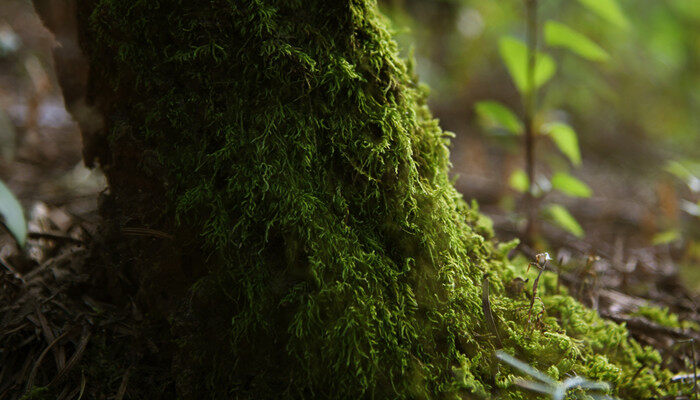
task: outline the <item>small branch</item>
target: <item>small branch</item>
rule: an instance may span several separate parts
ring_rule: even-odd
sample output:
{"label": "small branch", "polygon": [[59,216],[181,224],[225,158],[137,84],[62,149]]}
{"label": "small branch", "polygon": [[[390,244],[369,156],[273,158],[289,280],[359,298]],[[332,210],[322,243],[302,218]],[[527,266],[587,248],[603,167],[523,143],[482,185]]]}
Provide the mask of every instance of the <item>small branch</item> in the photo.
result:
{"label": "small branch", "polygon": [[635,330],[645,332],[651,332],[663,334],[676,338],[700,340],[700,334],[691,330],[686,331],[676,328],[667,327],[640,317],[629,317],[613,315],[608,313],[600,313],[603,317],[614,321],[618,323],[625,323],[630,330]]}
{"label": "small branch", "polygon": [[533,310],[535,299],[537,298],[536,294],[538,286],[538,283],[541,276],[544,271],[544,268],[540,268],[537,276],[533,284],[533,289],[532,296],[528,312],[528,323],[530,323],[532,310]]}
{"label": "small branch", "polygon": [[490,283],[487,275],[484,275],[482,282],[482,307],[487,324],[489,328],[495,336],[497,344],[499,349],[503,347],[498,331],[495,318],[494,318],[489,298],[490,292]]}
{"label": "small branch", "polygon": [[46,232],[30,232],[26,235],[29,239],[40,240],[44,239],[51,240],[67,242],[74,244],[80,245],[84,244],[84,241],[68,236],[54,233]]}
{"label": "small branch", "polygon": [[174,236],[165,232],[153,229],[148,228],[130,227],[125,227],[121,229],[123,233],[127,235],[140,236],[148,236],[161,238],[171,240],[175,240]]}

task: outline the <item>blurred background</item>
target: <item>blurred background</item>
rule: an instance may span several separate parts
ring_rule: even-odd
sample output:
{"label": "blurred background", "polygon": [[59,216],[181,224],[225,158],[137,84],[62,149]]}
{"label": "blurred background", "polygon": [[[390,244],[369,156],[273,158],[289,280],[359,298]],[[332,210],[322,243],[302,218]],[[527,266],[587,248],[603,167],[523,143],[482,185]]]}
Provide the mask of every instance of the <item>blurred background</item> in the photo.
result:
{"label": "blurred background", "polygon": [[[538,127],[564,122],[574,134],[573,147],[541,132],[537,137],[535,161],[539,227],[533,250],[548,249],[561,258],[569,255],[601,255],[629,274],[641,265],[662,276],[678,274],[687,285],[700,290],[700,0],[582,0],[576,1],[552,0],[539,2],[540,51],[547,53],[557,69],[539,89],[535,120]],[[521,237],[524,227],[522,170],[525,166],[522,134],[516,131],[524,113],[520,94],[504,61],[503,38],[525,41],[526,23],[524,0],[379,0],[404,55],[415,59],[415,72],[430,88],[429,105],[444,129],[454,133],[451,150],[455,183],[466,199],[475,199],[484,213],[490,217],[500,238]],[[35,226],[41,219],[95,221],[98,195],[105,187],[104,178],[82,166],[79,129],[66,112],[54,75],[50,52],[54,42],[34,13],[30,0],[1,0],[0,5],[0,177],[20,199]],[[592,43],[566,43],[544,34],[546,21],[557,21],[588,39]],[[510,109],[513,115],[504,116],[494,104]]]}
{"label": "blurred background", "polygon": [[[571,247],[587,253],[640,253],[656,262],[659,269],[677,270],[692,288],[700,288],[700,0],[622,0],[610,2],[539,0],[539,50],[548,54],[556,64],[556,73],[539,90],[535,123],[566,122],[576,132],[582,163],[571,163],[554,141],[540,134],[537,138],[535,163],[542,221],[538,243],[541,248]],[[495,128],[487,113],[476,112],[481,102],[499,101],[522,120],[524,112],[520,95],[503,60],[501,42],[505,36],[526,42],[527,19],[524,0],[481,1],[475,0],[384,0],[380,4],[392,23],[403,53],[415,57],[415,71],[430,88],[429,105],[444,129],[455,133],[451,154],[457,186],[467,199],[476,199],[503,239],[523,233],[522,190],[513,175],[525,167],[523,136]],[[549,21],[556,21],[583,35],[605,52],[605,57],[588,57],[580,43],[564,43],[543,33]],[[591,190],[555,190],[560,174],[572,176]],[[564,207],[578,224],[581,230],[559,214],[545,212],[554,205]]]}

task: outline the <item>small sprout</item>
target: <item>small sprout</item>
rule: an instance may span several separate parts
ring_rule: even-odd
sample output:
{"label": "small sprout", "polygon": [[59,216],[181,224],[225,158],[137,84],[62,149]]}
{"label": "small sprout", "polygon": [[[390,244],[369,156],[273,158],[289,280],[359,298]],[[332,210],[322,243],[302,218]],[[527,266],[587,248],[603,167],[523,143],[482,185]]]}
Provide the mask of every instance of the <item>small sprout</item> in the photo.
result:
{"label": "small sprout", "polygon": [[535,299],[540,299],[536,295],[539,280],[546,267],[547,263],[552,259],[548,253],[544,252],[545,253],[540,253],[535,256],[536,262],[532,262],[528,264],[528,273],[530,268],[533,264],[539,271],[539,272],[533,284],[533,289],[532,296],[528,312],[528,321],[532,320],[531,319],[531,315],[534,305]]}
{"label": "small sprout", "polygon": [[563,400],[569,390],[577,388],[586,391],[589,395],[595,399],[615,399],[601,392],[607,392],[611,389],[607,383],[591,381],[579,376],[569,377],[562,382],[558,382],[544,373],[506,353],[500,350],[496,352],[496,356],[499,360],[508,364],[534,380],[535,381],[522,379],[515,382],[515,385],[524,389],[548,395],[551,400]]}

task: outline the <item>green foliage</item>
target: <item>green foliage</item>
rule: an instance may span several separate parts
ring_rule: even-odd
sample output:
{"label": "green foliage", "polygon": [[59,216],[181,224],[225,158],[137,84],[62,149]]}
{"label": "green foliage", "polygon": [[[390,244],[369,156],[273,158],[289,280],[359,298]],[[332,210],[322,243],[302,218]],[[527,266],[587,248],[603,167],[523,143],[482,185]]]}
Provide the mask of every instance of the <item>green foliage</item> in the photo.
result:
{"label": "green foliage", "polygon": [[641,316],[646,318],[651,321],[659,324],[666,327],[675,328],[682,328],[682,324],[679,320],[677,315],[670,313],[669,308],[662,308],[654,306],[641,306],[632,314],[636,316]]}
{"label": "green foliage", "polygon": [[578,179],[564,172],[556,172],[551,179],[552,188],[570,196],[577,197],[590,197],[593,191],[584,183]]}
{"label": "green foliage", "polygon": [[26,241],[27,231],[27,224],[24,216],[24,212],[22,206],[6,185],[0,180],[0,215],[4,224],[13,236],[19,245],[23,247]]}
{"label": "green foliage", "polygon": [[[535,124],[538,89],[553,77],[556,71],[556,63],[552,57],[539,51],[534,46],[530,48],[519,40],[506,36],[499,40],[499,53],[521,95],[521,100],[525,109],[525,120],[530,126],[524,127],[518,118],[505,107],[496,102],[484,101],[477,103],[476,110],[481,120],[489,120],[489,126],[501,126],[514,133],[523,131],[534,137],[525,141],[526,145],[534,147],[525,149],[530,155],[535,153],[535,135],[539,130],[548,135],[563,154],[576,166],[581,165],[581,157],[577,135],[573,128],[561,122],[546,123],[541,129]],[[570,196],[579,197],[591,197],[592,190],[584,183],[563,171],[556,171],[550,183],[545,176],[528,177],[522,170],[513,171],[509,179],[510,187],[521,193],[528,193],[537,197],[544,197],[552,188]],[[554,21],[547,21],[544,28],[545,40],[550,47],[564,47],[585,58],[595,61],[605,61],[610,57],[602,48],[584,35],[561,23]],[[583,236],[583,231],[570,213],[562,206],[549,208],[548,213],[557,225],[577,236]],[[530,43],[537,43],[537,34],[536,19],[527,22],[536,28],[528,31],[528,35],[534,35]],[[525,7],[535,7],[526,14],[533,18],[537,13],[537,2],[529,2]],[[608,7],[602,6],[597,12],[609,12]],[[528,77],[533,80],[534,87],[529,88]],[[534,166],[529,166],[527,171],[534,171]],[[531,62],[533,56],[534,56],[534,67]],[[538,181],[537,190],[533,187]]]}
{"label": "green foliage", "polygon": [[689,162],[683,163],[677,160],[670,160],[663,169],[676,177],[686,184],[691,191],[700,192],[700,178],[698,177],[700,170],[700,163],[695,163]]}
{"label": "green foliage", "polygon": [[605,61],[609,59],[608,53],[595,43],[582,34],[572,29],[566,25],[555,21],[547,21],[544,28],[545,42],[552,47],[563,47],[568,49],[582,57],[594,61]]}
{"label": "green foliage", "polygon": [[584,230],[576,220],[569,212],[566,208],[558,204],[550,204],[545,208],[545,213],[551,220],[556,225],[577,237],[582,238],[584,235]]}
{"label": "green foliage", "polygon": [[668,244],[680,240],[682,236],[678,229],[673,229],[661,232],[654,235],[652,239],[652,244],[657,245]]}
{"label": "green foliage", "polygon": [[522,135],[524,127],[522,123],[518,117],[506,106],[496,101],[481,101],[476,104],[475,111],[481,120],[484,127],[491,129],[502,129],[511,134],[516,135]]}
{"label": "green foliage", "polygon": [[530,90],[539,88],[550,80],[554,75],[556,71],[556,64],[552,57],[542,52],[537,52],[534,74],[534,88],[528,88],[527,76],[528,50],[526,45],[521,41],[511,37],[505,37],[500,40],[499,45],[500,54],[516,86],[521,93],[528,93]]}
{"label": "green foliage", "polygon": [[523,193],[527,192],[530,185],[529,179],[527,175],[524,170],[520,169],[513,171],[509,179],[509,186],[519,192]]}
{"label": "green foliage", "polygon": [[577,135],[573,128],[565,123],[558,122],[554,122],[543,125],[543,132],[549,136],[563,154],[568,157],[572,164],[577,166],[581,164],[581,157],[579,148]]}
{"label": "green foliage", "polygon": [[628,28],[630,24],[624,12],[621,8],[616,0],[579,0],[580,3],[609,22],[621,28]]}
{"label": "green foliage", "polygon": [[[525,275],[526,263],[508,259],[496,249],[488,222],[456,192],[449,178],[449,134],[442,131],[425,105],[425,93],[401,58],[373,1],[155,1],[94,0],[80,3],[86,49],[91,61],[91,89],[109,98],[101,103],[109,126],[109,141],[114,157],[107,174],[132,165],[145,181],[162,184],[167,198],[155,215],[178,220],[178,232],[191,239],[205,271],[170,316],[172,340],[178,345],[169,372],[181,398],[327,399],[386,398],[392,399],[490,397],[513,378],[497,372],[493,351],[496,343],[485,321],[480,286],[485,273],[490,274],[492,310],[499,320],[503,347],[541,369],[607,379],[618,392],[638,398],[664,395],[668,374],[656,368],[645,374],[645,381],[632,381],[643,360],[659,354],[632,341],[624,328],[605,320],[571,299],[542,286],[543,318],[537,329],[527,327],[526,298],[507,294],[506,283]],[[158,388],[144,385],[137,388],[155,398],[162,396]],[[523,398],[519,392],[505,389],[498,394],[504,399]]]}

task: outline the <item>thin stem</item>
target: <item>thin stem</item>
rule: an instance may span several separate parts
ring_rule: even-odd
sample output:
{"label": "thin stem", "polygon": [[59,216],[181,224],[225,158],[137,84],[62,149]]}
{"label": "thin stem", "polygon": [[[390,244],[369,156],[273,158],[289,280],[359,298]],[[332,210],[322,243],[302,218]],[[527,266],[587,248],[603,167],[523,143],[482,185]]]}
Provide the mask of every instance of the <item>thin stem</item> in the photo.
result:
{"label": "thin stem", "polygon": [[537,31],[538,21],[537,12],[538,0],[526,0],[527,38],[528,56],[526,72],[526,88],[523,98],[525,113],[525,141],[526,163],[526,172],[529,180],[528,189],[526,196],[527,220],[526,239],[531,241],[536,231],[536,219],[537,215],[536,204],[533,192],[535,177],[535,143],[534,118],[537,101],[537,91],[535,85],[535,70],[537,59],[538,36]]}
{"label": "thin stem", "polygon": [[695,341],[696,340],[692,339],[690,341],[692,354],[693,370],[693,386],[694,400],[698,400],[698,396],[697,375],[697,364],[695,350]]}

